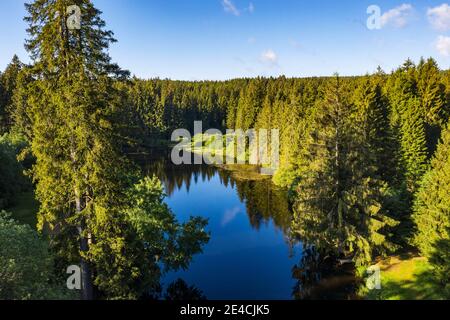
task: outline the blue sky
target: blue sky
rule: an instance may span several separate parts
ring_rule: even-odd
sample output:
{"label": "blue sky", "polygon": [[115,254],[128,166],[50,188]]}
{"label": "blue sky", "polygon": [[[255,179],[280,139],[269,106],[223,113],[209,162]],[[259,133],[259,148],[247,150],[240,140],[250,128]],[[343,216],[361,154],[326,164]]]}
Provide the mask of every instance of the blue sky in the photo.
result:
{"label": "blue sky", "polygon": [[[343,0],[339,1],[325,0],[306,1],[302,0],[94,0],[95,5],[101,10],[109,28],[113,30],[119,42],[110,49],[114,60],[137,76],[145,78],[157,77],[187,80],[220,79],[261,76],[322,76],[338,72],[343,75],[357,75],[374,71],[379,64],[388,72],[409,57],[416,61],[422,56],[435,58],[442,68],[450,68],[450,7],[445,1],[410,0],[397,1],[375,0]],[[0,70],[4,68],[16,52],[23,61],[28,61],[23,46],[26,26],[22,19],[25,14],[22,0],[0,0]],[[373,3],[381,8],[381,30],[368,30],[366,23],[368,18],[367,9]]]}

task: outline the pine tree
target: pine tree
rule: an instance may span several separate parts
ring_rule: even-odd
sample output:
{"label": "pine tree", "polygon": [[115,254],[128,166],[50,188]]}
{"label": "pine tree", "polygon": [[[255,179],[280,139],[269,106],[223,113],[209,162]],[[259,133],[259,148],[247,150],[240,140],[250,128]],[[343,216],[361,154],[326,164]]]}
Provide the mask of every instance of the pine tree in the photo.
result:
{"label": "pine tree", "polygon": [[351,257],[358,267],[370,263],[374,253],[384,253],[392,246],[382,231],[384,227],[396,225],[394,221],[382,213],[382,200],[385,187],[375,176],[373,164],[367,159],[368,143],[360,129],[365,127],[359,118],[355,119],[353,111],[344,94],[346,89],[339,77],[331,81],[325,93],[324,101],[318,105],[313,118],[313,130],[306,143],[305,151],[303,155],[306,165],[303,169],[297,189],[297,198],[295,208],[293,231],[296,235],[320,249],[333,247],[333,253],[337,256]]}
{"label": "pine tree", "polygon": [[417,194],[414,208],[413,219],[417,228],[417,232],[414,241],[417,246],[423,255],[429,258],[431,263],[434,265],[437,278],[445,288],[450,297],[450,290],[449,286],[450,280],[450,200],[450,125],[443,133],[442,140],[432,161],[431,169],[424,177],[421,187]]}
{"label": "pine tree", "polygon": [[0,134],[6,132],[5,118],[6,116],[6,105],[4,101],[5,100],[4,97],[6,94],[5,90],[3,87],[1,80],[2,75],[0,71]]}
{"label": "pine tree", "polygon": [[246,88],[244,89],[238,104],[238,107],[236,117],[236,129],[240,129],[244,130],[253,129],[256,122],[258,114],[262,106],[264,99],[264,79],[257,79],[250,82]]}
{"label": "pine tree", "polygon": [[[441,76],[439,68],[436,61],[431,58],[425,62],[422,58],[417,68],[417,84],[418,94],[421,100],[421,109],[428,125],[445,126],[447,120],[449,115],[449,111],[445,104],[445,88],[441,80]],[[434,139],[437,141],[436,137],[430,137],[430,139]]]}
{"label": "pine tree", "polygon": [[[95,214],[99,207],[110,207],[116,205],[123,186],[119,184],[123,161],[117,152],[110,115],[115,107],[116,98],[111,76],[118,78],[127,75],[111,62],[106,50],[113,41],[112,32],[104,30],[105,23],[101,20],[99,11],[87,0],[70,1],[64,0],[37,0],[26,6],[29,15],[24,19],[29,23],[27,47],[33,61],[31,73],[35,79],[30,88],[34,95],[28,95],[29,112],[32,125],[32,136],[31,149],[36,158],[36,164],[33,171],[34,178],[37,182],[36,193],[41,205],[39,219],[41,229],[46,225],[60,235],[65,233],[66,245],[73,248],[73,231],[78,230],[80,241],[78,252],[81,259],[83,291],[81,296],[85,299],[93,299],[93,278],[89,254],[90,244],[94,241],[96,225]],[[70,30],[66,22],[71,13],[67,8],[75,3],[81,10],[81,29]]]}
{"label": "pine tree", "polygon": [[397,168],[397,172],[404,176],[405,184],[408,192],[412,194],[416,191],[421,179],[427,168],[429,158],[432,151],[429,147],[430,143],[427,139],[427,113],[424,109],[419,94],[416,68],[412,62],[408,60],[403,67],[399,69],[392,75],[388,82],[387,87],[390,97],[390,102],[392,107],[391,116],[391,125],[397,140],[400,147],[400,154]]}
{"label": "pine tree", "polygon": [[425,121],[425,128],[427,137],[427,146],[430,156],[435,152],[439,139],[442,130],[446,125],[450,112],[445,102],[445,87],[442,81],[441,72],[435,60],[431,58],[426,61],[422,58],[417,68],[417,83],[418,95],[421,102],[421,106],[420,110],[424,117]]}
{"label": "pine tree", "polygon": [[387,99],[382,92],[381,84],[379,79],[373,79],[369,77],[365,77],[361,81],[360,85],[356,90],[353,97],[357,115],[361,121],[362,127],[361,127],[363,136],[367,143],[367,147],[370,155],[373,155],[373,164],[376,168],[375,174],[384,181],[392,185],[395,183],[396,177],[396,152],[395,143],[393,139],[393,134],[390,127],[389,116],[389,107]]}
{"label": "pine tree", "polygon": [[408,108],[402,117],[400,130],[401,136],[401,142],[402,162],[405,169],[405,177],[408,190],[412,193],[416,191],[421,180],[428,167],[428,154],[424,119],[420,113],[419,108],[419,101],[416,99],[412,99],[407,102]]}
{"label": "pine tree", "polygon": [[10,64],[9,64],[0,78],[0,134],[7,132],[11,129],[13,122],[11,114],[14,110],[13,105],[13,96],[16,89],[17,84],[19,75],[24,66],[16,55],[14,56]]}
{"label": "pine tree", "polygon": [[26,6],[30,15],[26,18],[30,25],[27,47],[33,59],[33,64],[28,72],[34,77],[18,100],[26,102],[26,112],[31,124],[31,149],[37,161],[32,171],[36,182],[36,194],[41,203],[39,215],[39,227],[49,229],[52,236],[53,248],[62,260],[57,264],[57,268],[66,268],[68,263],[73,264],[81,261],[83,290],[82,299],[92,299],[94,285],[100,298],[123,299],[137,299],[158,286],[162,274],[161,263],[168,270],[186,268],[193,254],[199,252],[209,236],[203,231],[206,221],[195,217],[184,224],[179,224],[170,210],[164,205],[162,188],[156,180],[145,179],[137,184],[139,173],[121,154],[123,143],[121,134],[124,121],[122,105],[127,98],[117,90],[122,87],[115,81],[128,75],[111,62],[107,52],[108,47],[114,40],[110,31],[104,31],[104,23],[100,17],[100,13],[89,0],[75,1],[82,13],[80,30],[69,30],[66,24],[67,14],[66,9],[74,1],[60,0],[38,0]]}

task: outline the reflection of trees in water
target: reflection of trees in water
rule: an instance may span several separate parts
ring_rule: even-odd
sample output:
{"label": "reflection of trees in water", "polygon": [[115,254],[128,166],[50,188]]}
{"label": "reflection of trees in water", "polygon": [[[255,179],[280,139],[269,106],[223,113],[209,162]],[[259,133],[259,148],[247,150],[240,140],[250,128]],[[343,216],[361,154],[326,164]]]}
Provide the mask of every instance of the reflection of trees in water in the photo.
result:
{"label": "reflection of trees in water", "polygon": [[301,242],[304,248],[301,260],[293,269],[293,276],[297,281],[293,294],[295,299],[318,300],[343,300],[356,298],[355,292],[358,285],[355,273],[355,265],[345,253],[351,250],[347,247],[356,248],[362,247],[357,241],[364,241],[352,235],[355,233],[362,234],[363,232],[364,224],[352,224],[342,216],[341,224],[347,226],[352,226],[351,230],[341,227],[333,222],[329,215],[322,215],[317,212],[307,211],[303,211],[297,215],[295,222],[295,230],[296,236]]}
{"label": "reflection of trees in water", "polygon": [[[268,179],[253,181],[236,179],[232,172],[207,165],[189,165],[175,166],[170,160],[170,154],[160,154],[156,157],[143,159],[142,164],[148,175],[156,175],[163,182],[167,195],[172,196],[176,190],[180,190],[184,185],[189,192],[191,184],[200,181],[210,181],[217,173],[222,185],[235,189],[241,201],[246,204],[247,215],[253,228],[257,230],[273,221],[275,227],[283,232],[290,248],[294,248],[299,240],[303,243],[304,248],[301,260],[292,268],[292,275],[296,283],[292,295],[294,299],[345,299],[354,298],[355,285],[354,267],[350,265],[340,265],[338,261],[340,257],[329,255],[328,240],[328,232],[324,232],[324,225],[328,221],[316,221],[320,217],[304,216],[302,227],[301,239],[293,239],[290,235],[292,216],[286,191],[278,188]],[[180,282],[173,284],[172,290],[175,297],[183,297],[184,292],[198,292]]]}
{"label": "reflection of trees in water", "polygon": [[212,179],[218,170],[212,166],[202,165],[182,165],[178,166],[173,164],[170,160],[170,154],[166,151],[158,151],[157,153],[138,159],[137,162],[144,168],[144,172],[149,176],[156,175],[162,182],[165,188],[165,192],[168,196],[172,196],[176,190],[180,190],[184,186],[186,186],[188,193],[193,180],[196,184],[200,178],[204,181]]}
{"label": "reflection of trees in water", "polygon": [[346,264],[341,266],[335,256],[327,255],[326,251],[316,249],[312,246],[305,246],[299,264],[294,266],[292,270],[293,277],[296,281],[293,291],[293,297],[297,300],[346,300],[355,298],[354,294],[356,286],[353,266]]}
{"label": "reflection of trees in water", "polygon": [[267,224],[273,221],[275,226],[284,232],[285,236],[289,234],[289,228],[291,224],[292,215],[288,203],[286,192],[275,187],[268,178],[267,180],[249,181],[236,181],[237,189],[239,195],[246,203],[248,216],[253,228],[259,230],[263,224]]}
{"label": "reflection of trees in water", "polygon": [[168,301],[204,301],[208,299],[201,290],[194,286],[189,285],[182,279],[178,279],[168,285],[166,289],[164,290],[162,285],[158,283],[157,287],[153,288],[140,298],[140,300],[147,301],[167,300]]}
{"label": "reflection of trees in water", "polygon": [[175,191],[180,189],[185,186],[189,193],[191,183],[197,183],[200,179],[203,181],[210,181],[217,173],[221,182],[226,187],[230,187],[236,189],[241,202],[245,203],[249,219],[253,228],[259,230],[263,224],[267,224],[273,221],[276,227],[282,231],[287,235],[290,227],[292,215],[289,208],[286,192],[275,187],[269,179],[255,181],[241,180],[236,179],[230,171],[224,170],[213,166],[203,165],[184,165],[178,166],[167,160],[171,156],[164,153],[154,156],[150,159],[146,158],[140,161],[148,175],[156,175],[163,183],[165,187],[165,191],[168,196],[173,195]]}
{"label": "reflection of trees in water", "polygon": [[170,301],[202,301],[206,300],[206,298],[201,290],[200,290],[194,286],[189,286],[183,279],[179,279],[169,285],[164,296],[164,299]]}

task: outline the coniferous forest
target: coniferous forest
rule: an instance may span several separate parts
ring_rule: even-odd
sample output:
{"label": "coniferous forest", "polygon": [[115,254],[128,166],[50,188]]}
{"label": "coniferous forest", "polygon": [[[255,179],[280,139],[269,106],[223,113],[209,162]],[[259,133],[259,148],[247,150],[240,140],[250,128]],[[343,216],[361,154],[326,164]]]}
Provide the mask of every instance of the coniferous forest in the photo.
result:
{"label": "coniferous forest", "polygon": [[[15,55],[0,77],[0,300],[61,299],[150,299],[206,299],[201,290],[179,280],[165,289],[162,283],[166,273],[187,269],[214,237],[208,229],[209,221],[194,211],[192,218],[180,219],[164,199],[172,194],[164,178],[148,174],[148,166],[162,168],[155,159],[143,166],[136,155],[153,153],[170,145],[171,133],[180,127],[193,132],[194,121],[203,121],[203,128],[232,129],[280,129],[280,165],[270,183],[277,194],[265,195],[267,185],[238,181],[236,187],[254,226],[273,218],[290,241],[302,243],[302,261],[293,271],[298,282],[292,298],[304,298],[314,285],[309,274],[332,260],[335,268],[350,264],[357,285],[352,294],[361,299],[388,299],[364,287],[368,267],[405,255],[421,261],[427,267],[416,284],[434,288],[432,295],[421,298],[450,299],[450,71],[442,69],[433,58],[399,61],[396,70],[379,70],[363,76],[340,76],[296,78],[280,77],[243,78],[224,81],[178,81],[166,79],[139,79],[113,62],[108,49],[116,40],[103,19],[100,11],[88,0],[35,0],[26,5],[27,38],[25,44],[31,62],[22,62]],[[66,25],[66,7],[74,2],[83,10],[80,30],[71,30]],[[80,266],[82,290],[70,290],[66,287],[67,269],[70,265]],[[222,171],[220,179],[228,181],[229,176]],[[201,175],[190,171],[188,177]]]}

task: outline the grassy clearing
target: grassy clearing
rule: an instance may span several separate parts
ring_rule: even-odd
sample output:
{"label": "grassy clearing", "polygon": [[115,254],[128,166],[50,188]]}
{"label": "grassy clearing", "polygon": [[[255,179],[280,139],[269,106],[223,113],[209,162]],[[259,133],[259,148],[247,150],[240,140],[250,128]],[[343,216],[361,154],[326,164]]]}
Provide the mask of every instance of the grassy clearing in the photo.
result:
{"label": "grassy clearing", "polygon": [[29,192],[18,194],[15,200],[16,205],[6,210],[12,213],[14,219],[21,223],[30,225],[32,228],[36,228],[37,222],[37,214],[39,207],[39,203],[35,199],[33,191]]}
{"label": "grassy clearing", "polygon": [[262,175],[260,172],[259,167],[252,165],[245,165],[236,164],[232,165],[217,165],[217,168],[218,167],[231,172],[233,177],[237,180],[244,181],[254,181],[265,180],[270,179],[270,177],[266,175]]}
{"label": "grassy clearing", "polygon": [[[192,141],[186,141],[183,149],[194,154],[201,155],[211,163],[216,166],[232,172],[236,179],[245,180],[263,180],[273,176],[276,170],[272,168],[270,164],[259,164],[261,165],[248,164],[257,159],[250,160],[250,151],[248,150],[248,146],[238,154],[236,136],[233,134],[228,134],[224,136],[218,135],[208,135],[204,134],[194,136]],[[216,156],[222,159],[220,162],[225,164],[218,164]]]}
{"label": "grassy clearing", "polygon": [[366,298],[372,300],[440,300],[445,299],[445,294],[443,290],[435,281],[432,274],[432,267],[429,263],[426,258],[408,255],[392,257],[382,261],[377,264],[381,270],[381,278],[382,290],[373,290],[368,293]]}

